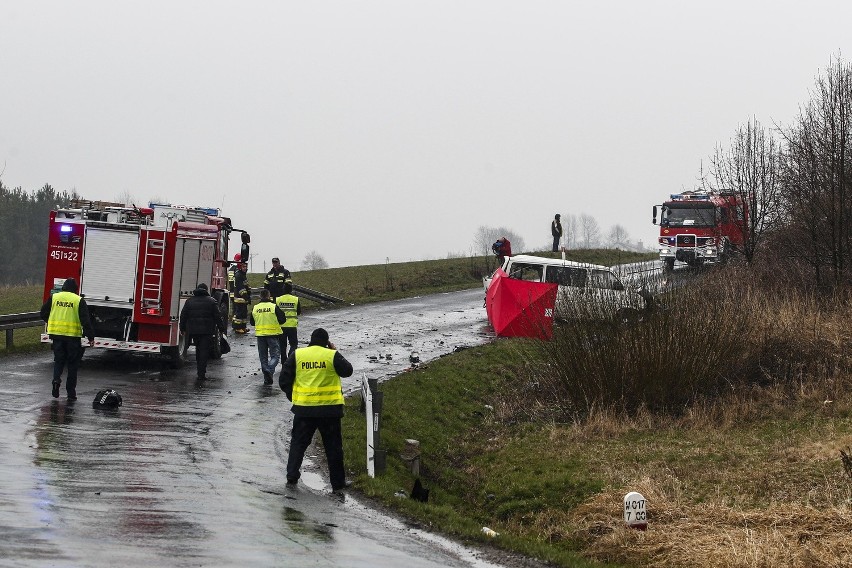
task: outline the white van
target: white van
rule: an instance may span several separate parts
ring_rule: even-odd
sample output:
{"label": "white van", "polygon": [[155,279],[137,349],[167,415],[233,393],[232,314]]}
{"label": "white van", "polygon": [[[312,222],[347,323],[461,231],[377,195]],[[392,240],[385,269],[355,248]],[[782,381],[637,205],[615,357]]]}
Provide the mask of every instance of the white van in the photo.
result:
{"label": "white van", "polygon": [[[556,307],[556,317],[562,319],[580,317],[607,319],[614,318],[627,321],[637,319],[647,303],[638,289],[631,285],[626,285],[610,267],[564,260],[526,255],[516,255],[505,259],[501,268],[509,277],[528,281],[554,283],[558,284],[558,293]],[[483,278],[486,291],[492,278]]]}

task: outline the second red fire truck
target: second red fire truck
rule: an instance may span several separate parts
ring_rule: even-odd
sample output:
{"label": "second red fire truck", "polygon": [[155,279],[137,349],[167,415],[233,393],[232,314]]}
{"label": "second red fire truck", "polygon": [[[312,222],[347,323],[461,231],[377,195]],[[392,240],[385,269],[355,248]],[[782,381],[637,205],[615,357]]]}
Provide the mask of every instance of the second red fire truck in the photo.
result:
{"label": "second red fire truck", "polygon": [[[69,207],[51,211],[50,218],[44,296],[44,301],[69,278],[75,278],[88,305],[95,332],[95,347],[129,352],[163,354],[177,367],[184,362],[187,348],[186,339],[179,332],[179,314],[186,299],[190,297],[199,283],[206,283],[212,297],[217,300],[223,319],[227,321],[229,306],[227,279],[229,235],[233,232],[241,232],[241,255],[248,258],[249,233],[232,227],[230,219],[221,215],[218,209],[179,206],[153,203],[143,208],[113,203],[78,201]],[[214,342],[213,358],[221,357],[219,336]],[[50,341],[46,333],[41,341]]]}
{"label": "second red fire truck", "polygon": [[672,270],[676,260],[695,266],[708,262],[725,262],[733,253],[742,249],[748,232],[748,209],[742,198],[734,192],[696,191],[687,191],[677,194],[671,194],[669,200],[653,207],[653,223],[657,224],[658,208],[660,213],[659,223],[660,231],[658,242],[660,257],[665,269]]}

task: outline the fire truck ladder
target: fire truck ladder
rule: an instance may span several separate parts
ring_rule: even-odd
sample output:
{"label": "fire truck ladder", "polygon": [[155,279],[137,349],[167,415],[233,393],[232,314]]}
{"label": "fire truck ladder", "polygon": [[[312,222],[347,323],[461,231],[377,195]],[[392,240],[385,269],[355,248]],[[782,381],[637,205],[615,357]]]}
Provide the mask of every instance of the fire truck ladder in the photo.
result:
{"label": "fire truck ladder", "polygon": [[148,237],[144,260],[140,304],[143,311],[150,309],[160,309],[162,300],[163,267],[164,263],[165,247],[165,239],[152,239]]}

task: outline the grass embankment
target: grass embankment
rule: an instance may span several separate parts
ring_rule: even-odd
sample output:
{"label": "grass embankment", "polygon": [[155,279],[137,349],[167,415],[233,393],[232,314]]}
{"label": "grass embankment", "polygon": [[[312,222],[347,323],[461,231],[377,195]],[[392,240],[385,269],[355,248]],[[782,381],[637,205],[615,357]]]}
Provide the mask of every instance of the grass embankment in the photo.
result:
{"label": "grass embankment", "polygon": [[[34,312],[41,308],[43,285],[29,285],[25,286],[5,287],[0,290],[0,314],[12,314]],[[25,352],[40,349],[50,350],[47,345],[40,343],[40,335],[43,330],[41,326],[13,330],[14,347],[10,348],[5,344],[5,331],[1,332],[4,340],[0,346],[0,355],[11,352]]]}
{"label": "grass embankment", "polygon": [[[850,301],[846,298],[818,299],[793,292],[778,293],[749,281],[749,275],[729,271],[667,299],[665,307],[631,328],[564,323],[551,343],[506,339],[439,360],[381,385],[384,396],[382,443],[387,452],[388,472],[372,480],[364,474],[364,423],[355,401],[350,402],[345,424],[347,465],[358,475],[358,488],[420,523],[465,539],[483,540],[564,566],[583,566],[598,562],[624,566],[844,566],[852,556],[852,463],[841,456],[852,448],[852,426]],[[421,480],[431,492],[426,504],[395,495],[411,490],[414,479],[399,456],[408,438],[419,440],[422,448]],[[645,533],[623,527],[621,506],[624,494],[639,490],[649,501],[649,527]],[[501,534],[492,540],[479,533],[485,525]]]}

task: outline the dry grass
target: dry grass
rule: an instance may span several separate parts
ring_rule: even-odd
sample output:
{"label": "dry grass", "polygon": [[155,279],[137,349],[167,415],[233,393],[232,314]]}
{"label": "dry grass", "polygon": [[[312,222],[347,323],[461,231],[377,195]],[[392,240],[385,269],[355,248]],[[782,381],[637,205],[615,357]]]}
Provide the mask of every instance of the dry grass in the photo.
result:
{"label": "dry grass", "polygon": [[[608,412],[596,412],[583,422],[570,425],[551,425],[544,434],[550,453],[564,460],[585,456],[587,474],[609,480],[607,486],[576,507],[555,506],[511,521],[504,531],[531,534],[551,542],[576,542],[584,556],[607,562],[641,566],[776,567],[852,566],[852,481],[839,452],[852,446],[852,395],[827,404],[808,392],[793,400],[778,386],[756,393],[752,399],[733,395],[696,411],[676,418],[645,414],[632,421]],[[639,490],[649,502],[649,529],[644,532],[626,528],[621,520],[621,504],[624,494]],[[765,417],[776,415],[777,423]]]}
{"label": "dry grass", "polygon": [[[537,438],[506,439],[499,452],[512,453],[512,444],[546,446],[556,464],[582,461],[583,476],[604,480],[604,488],[574,507],[556,503],[543,510],[510,519],[505,531],[531,534],[549,542],[574,542],[586,557],[630,566],[805,567],[852,566],[852,458],[841,456],[852,452],[852,305],[844,295],[822,298],[786,291],[762,290],[745,279],[730,287],[730,281],[700,292],[711,301],[727,303],[736,298],[737,317],[700,322],[682,320],[690,311],[678,311],[679,326],[670,330],[672,342],[684,331],[701,332],[712,342],[714,333],[731,334],[718,326],[741,325],[741,344],[734,355],[737,365],[724,367],[723,388],[698,391],[688,404],[673,411],[652,401],[630,407],[618,399],[589,400],[584,413],[566,413],[564,409],[579,402],[565,399],[566,391],[553,369],[570,359],[581,370],[594,352],[560,353],[535,369],[521,369],[515,396],[505,393],[495,403],[495,421],[507,429],[521,421],[542,426]],[[665,372],[667,365],[651,359],[653,351],[633,346],[661,340],[660,328],[644,330],[639,326],[633,338],[619,330],[599,361],[609,374],[642,367]],[[631,491],[640,491],[649,502],[649,528],[645,532],[626,528],[621,519],[622,496]],[[643,385],[671,379],[645,374]],[[722,314],[716,309],[694,311],[697,317]],[[674,320],[663,316],[655,325],[674,326]],[[569,338],[561,348],[576,348],[578,343]],[[695,291],[681,297],[694,301]],[[584,379],[570,376],[572,386]]]}

